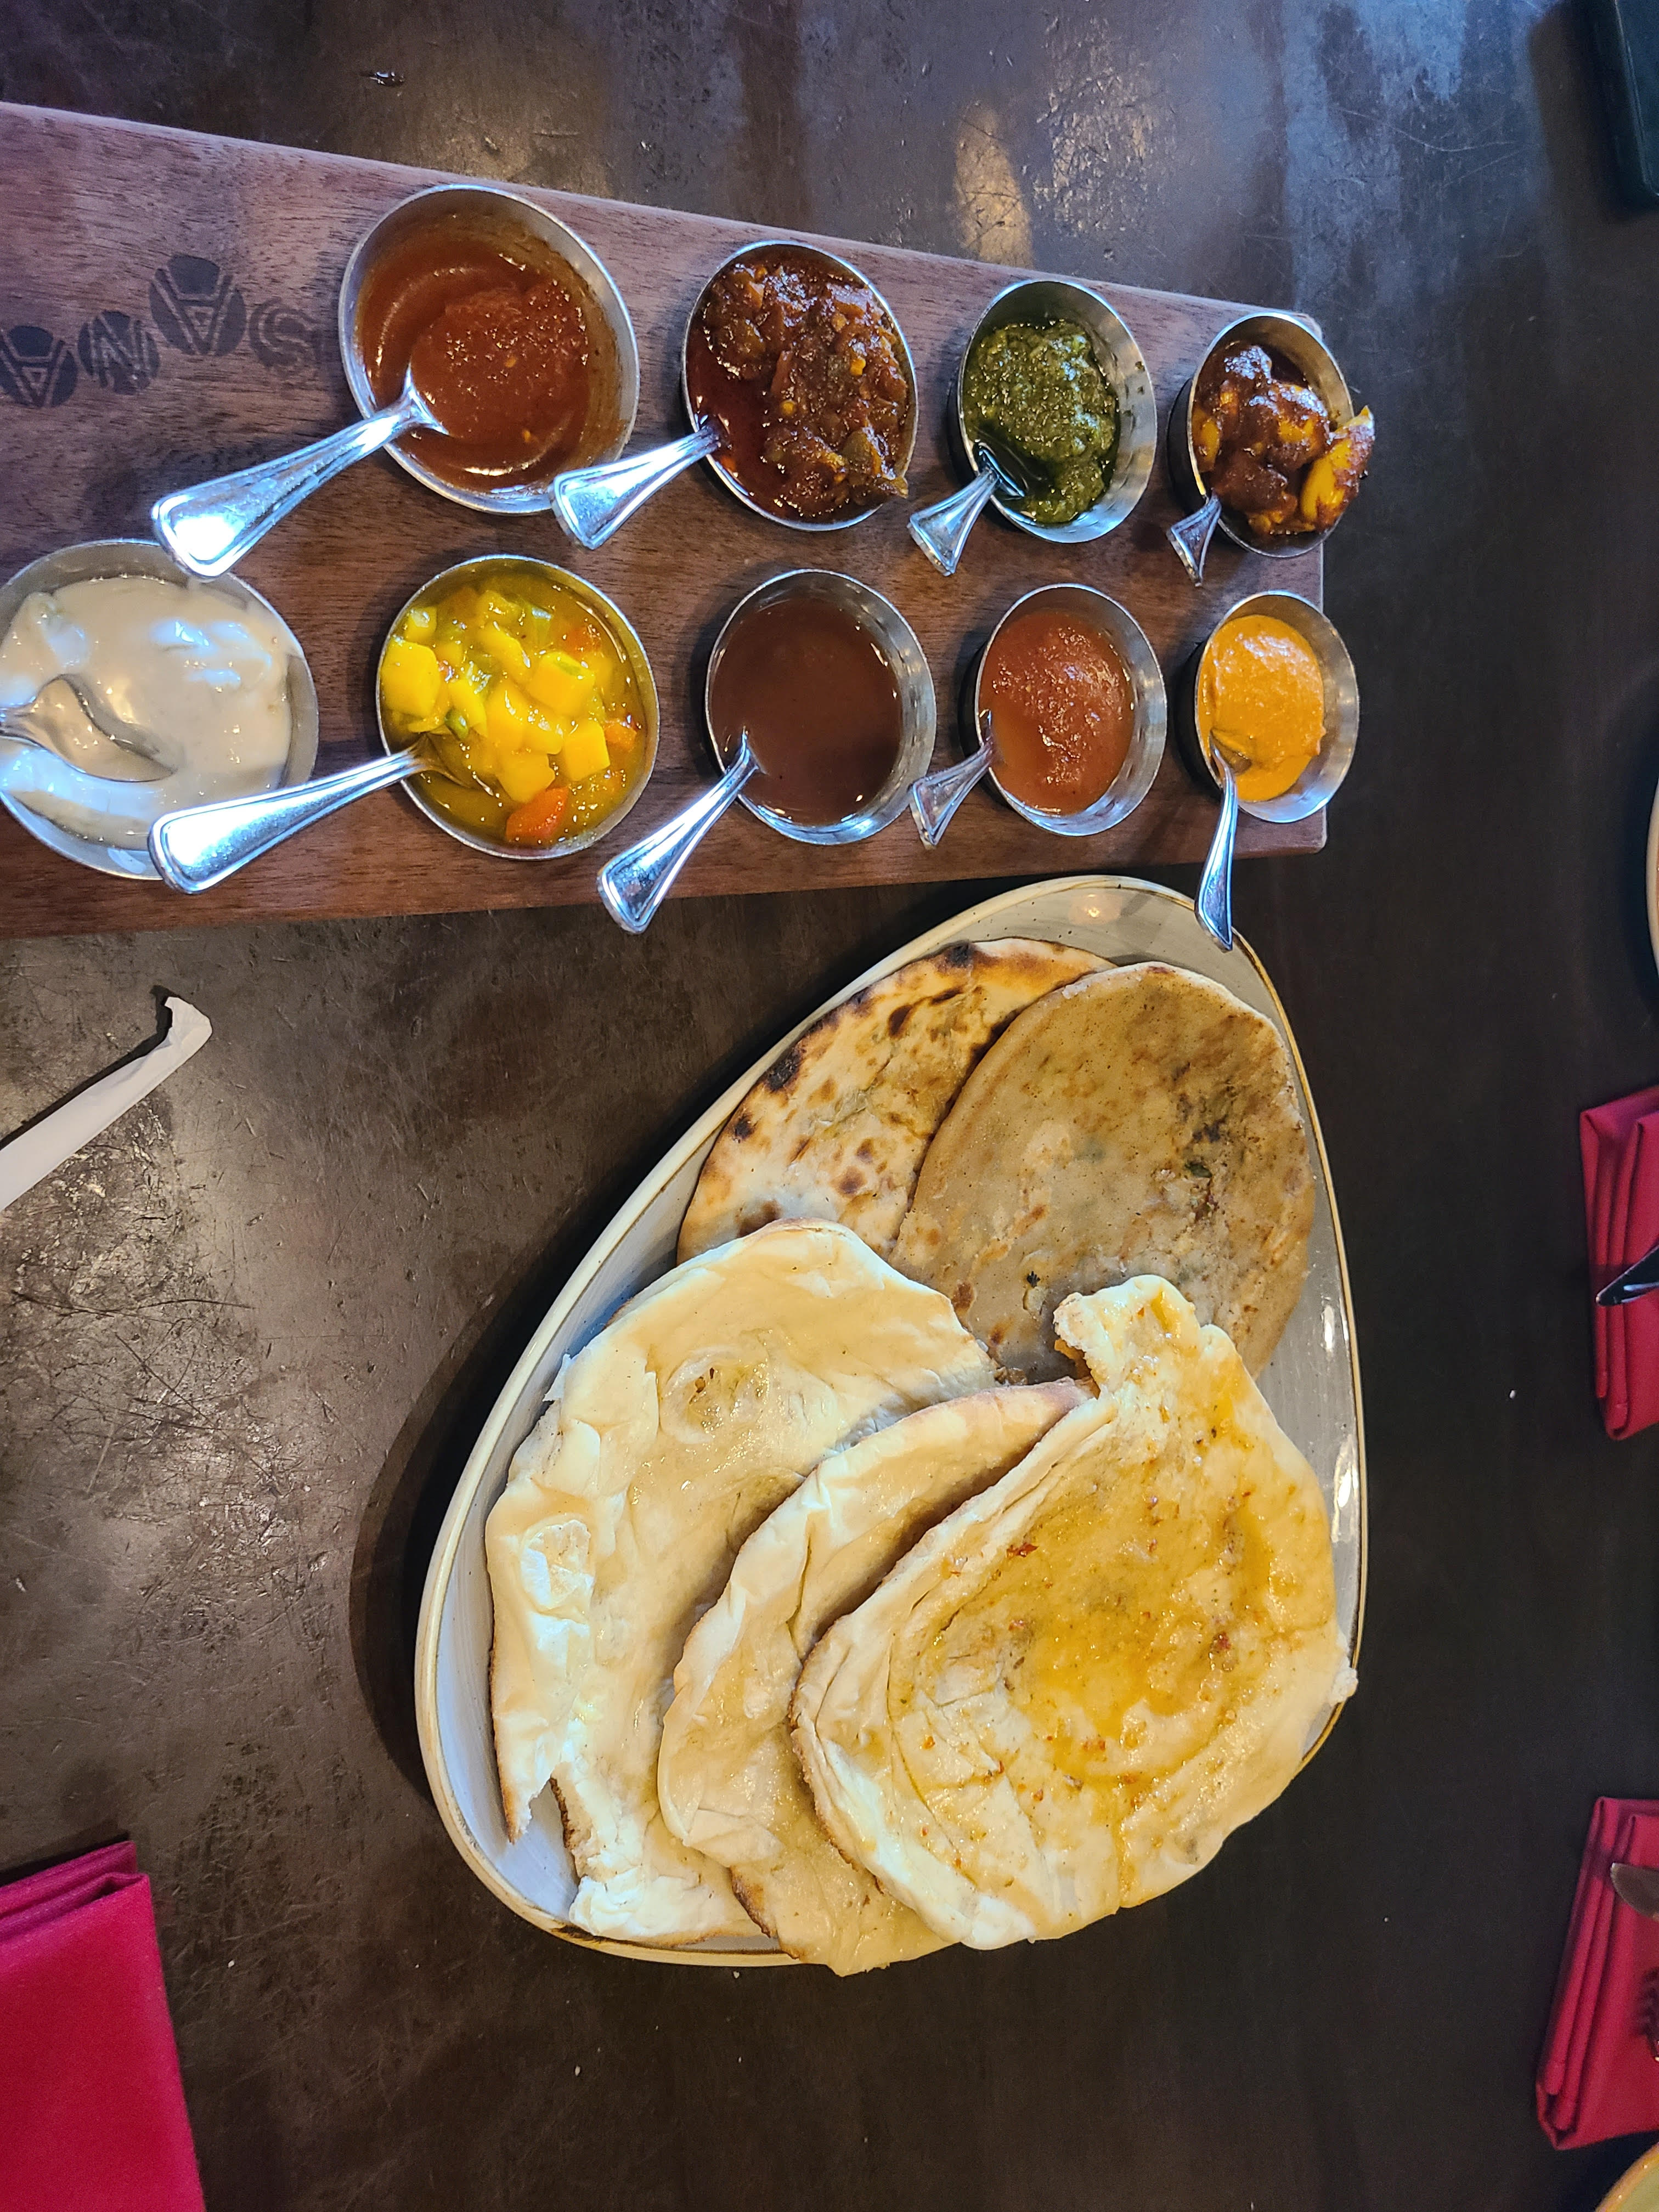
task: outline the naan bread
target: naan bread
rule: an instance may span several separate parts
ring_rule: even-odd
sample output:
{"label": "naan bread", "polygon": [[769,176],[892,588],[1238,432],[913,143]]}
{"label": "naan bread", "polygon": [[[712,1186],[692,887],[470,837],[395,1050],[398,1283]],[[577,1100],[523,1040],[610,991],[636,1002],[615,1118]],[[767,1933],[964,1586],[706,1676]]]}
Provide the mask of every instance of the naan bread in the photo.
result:
{"label": "naan bread", "polygon": [[938,1948],[939,1938],[837,1850],[820,1827],[788,1741],[788,1711],[804,1656],[825,1624],[867,1596],[890,1567],[932,1522],[1007,1472],[1085,1394],[1075,1382],[992,1389],[926,1408],[825,1459],[745,1541],[723,1595],[691,1632],[674,1676],[675,1695],[663,1725],[657,1790],[665,1822],[678,1838],[730,1868],[737,1893],[757,1923],[794,1955],[848,1974]]}
{"label": "naan bread", "polygon": [[708,1158],[684,1218],[678,1252],[683,1261],[777,1218],[836,1219],[850,1227],[884,1257],[890,1257],[924,1153],[976,1059],[1012,1017],[1043,994],[1107,964],[1095,955],[1046,942],[1012,939],[982,945],[957,945],[908,963],[830,1012],[787,1049],[737,1109]]}
{"label": "naan bread", "polygon": [[925,1535],[866,1601],[827,1629],[804,1666],[793,1710],[794,1741],[820,1816],[835,1841],[941,1936],[981,1948],[1059,1936],[1167,1890],[1206,1864],[1229,1833],[1269,1803],[1291,1780],[1322,1716],[1355,1686],[1336,1622],[1331,1544],[1321,1491],[1228,1341],[1165,1282],[1146,1276],[1062,1307],[1060,1336],[1085,1356],[1102,1395],[1060,1420],[1018,1468]]}
{"label": "naan bread", "polygon": [[1064,1370],[1053,1345],[1053,1314],[1064,1297],[1152,1272],[1170,1280],[1230,1336],[1254,1374],[1264,1368],[1302,1290],[1314,1206],[1313,1179],[1289,1054],[1275,1027],[1218,985],[1163,964],[1148,963],[1108,970],[1048,996],[1013,1020],[972,1071],[927,1155],[892,1258],[900,1270],[942,1291],[1006,1370],[1034,1380]]}
{"label": "naan bread", "polygon": [[538,1792],[553,1781],[580,1883],[568,1917],[590,1933],[666,1944],[754,1932],[721,1867],[680,1844],[663,1824],[654,1787],[661,1718],[672,1698],[672,1673],[696,1616],[720,1594],[739,1545],[825,1454],[920,1407],[988,1386],[990,1364],[941,1297],[902,1279],[837,1225],[783,1224],[671,1273],[630,1304],[562,1370],[547,1413],[518,1453],[485,1530],[495,1613],[491,1690],[499,1772],[510,1835],[523,1835]]}

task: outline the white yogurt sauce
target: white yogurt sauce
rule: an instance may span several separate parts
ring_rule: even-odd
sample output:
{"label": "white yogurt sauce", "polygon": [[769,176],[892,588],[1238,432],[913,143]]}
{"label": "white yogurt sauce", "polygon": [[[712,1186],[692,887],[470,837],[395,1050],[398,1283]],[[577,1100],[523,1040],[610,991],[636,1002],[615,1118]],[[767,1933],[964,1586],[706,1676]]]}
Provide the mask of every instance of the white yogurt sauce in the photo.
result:
{"label": "white yogurt sauce", "polygon": [[106,844],[142,848],[151,821],[176,808],[274,787],[280,781],[290,748],[291,722],[287,674],[292,645],[276,617],[207,582],[130,575],[83,580],[26,599],[0,644],[0,704],[24,704],[54,675],[73,672],[112,714],[150,733],[175,766],[164,779],[149,783],[95,781],[42,754],[31,757],[19,800],[66,830]]}

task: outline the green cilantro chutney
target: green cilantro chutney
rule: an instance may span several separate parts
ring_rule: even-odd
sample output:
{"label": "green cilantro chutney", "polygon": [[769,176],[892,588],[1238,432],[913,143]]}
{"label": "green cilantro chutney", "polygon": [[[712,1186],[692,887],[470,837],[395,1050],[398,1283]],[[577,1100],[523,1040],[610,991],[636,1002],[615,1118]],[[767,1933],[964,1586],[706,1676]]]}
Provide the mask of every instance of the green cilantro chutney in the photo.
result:
{"label": "green cilantro chutney", "polygon": [[1075,520],[1103,496],[1110,479],[1119,438],[1118,405],[1097,363],[1089,337],[1077,323],[1059,319],[1041,327],[1015,324],[992,331],[978,339],[969,356],[963,383],[963,428],[969,442],[988,432],[1034,465],[1033,474],[1047,478],[1052,488],[1018,502],[1020,514],[1042,525],[1064,525]]}

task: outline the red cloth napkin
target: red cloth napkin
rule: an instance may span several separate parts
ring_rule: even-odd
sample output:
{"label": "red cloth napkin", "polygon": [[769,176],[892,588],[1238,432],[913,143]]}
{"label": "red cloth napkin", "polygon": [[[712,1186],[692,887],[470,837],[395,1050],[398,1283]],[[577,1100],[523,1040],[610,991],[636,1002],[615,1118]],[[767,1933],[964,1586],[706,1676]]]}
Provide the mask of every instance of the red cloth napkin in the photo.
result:
{"label": "red cloth napkin", "polygon": [[[1581,1114],[1580,1128],[1592,1292],[1608,1277],[1659,1244],[1659,1086]],[[1607,1432],[1613,1438],[1625,1438],[1659,1421],[1659,1297],[1658,1292],[1620,1308],[1595,1307],[1595,1386]]]}
{"label": "red cloth napkin", "polygon": [[148,1879],[138,1874],[133,1845],[120,1843],[0,1887],[0,2204],[8,2212],[203,2212],[203,2201],[163,1981]]}
{"label": "red cloth napkin", "polygon": [[1539,2121],[1556,2148],[1571,2148],[1659,2127],[1659,2066],[1648,2041],[1649,2027],[1659,2033],[1659,1926],[1618,1899],[1607,1877],[1613,1861],[1659,1868],[1659,1802],[1602,1799],[1596,1802],[1583,1855],[1560,1972],[1535,2087]]}

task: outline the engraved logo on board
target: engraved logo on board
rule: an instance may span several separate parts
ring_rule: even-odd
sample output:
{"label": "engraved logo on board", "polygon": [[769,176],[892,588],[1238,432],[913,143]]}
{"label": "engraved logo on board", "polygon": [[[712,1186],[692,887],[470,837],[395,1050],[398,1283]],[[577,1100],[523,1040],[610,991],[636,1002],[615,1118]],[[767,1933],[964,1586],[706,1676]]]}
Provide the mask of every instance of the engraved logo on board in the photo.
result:
{"label": "engraved logo on board", "polygon": [[68,345],[42,326],[21,324],[0,333],[0,392],[19,404],[33,409],[59,406],[73,394],[79,376],[75,356]]}
{"label": "engraved logo on board", "polygon": [[82,368],[105,390],[126,397],[143,391],[160,371],[160,357],[154,337],[141,319],[116,310],[103,311],[82,326],[76,349]]}
{"label": "engraved logo on board", "polygon": [[322,337],[316,326],[291,307],[274,300],[256,306],[248,325],[249,345],[265,369],[287,380],[316,373],[322,362]]}
{"label": "engraved logo on board", "polygon": [[241,291],[234,287],[231,276],[211,259],[176,252],[155,273],[148,292],[151,315],[162,337],[177,350],[198,357],[228,355],[240,343],[246,323],[246,309]]}

